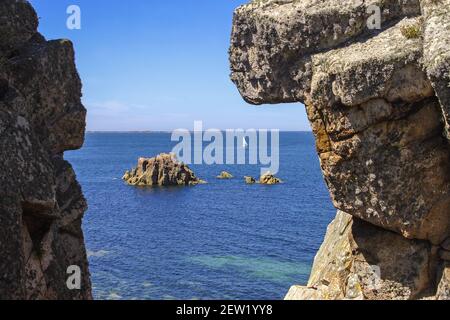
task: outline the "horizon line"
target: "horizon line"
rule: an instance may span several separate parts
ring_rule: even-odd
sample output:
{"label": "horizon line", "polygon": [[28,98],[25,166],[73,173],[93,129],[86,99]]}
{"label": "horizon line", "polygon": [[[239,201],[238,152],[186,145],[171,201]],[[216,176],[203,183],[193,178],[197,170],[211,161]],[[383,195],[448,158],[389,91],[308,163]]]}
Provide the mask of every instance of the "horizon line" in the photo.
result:
{"label": "horizon line", "polygon": [[[176,130],[180,130],[179,129],[175,129],[173,130],[86,130],[86,133],[171,133]],[[270,129],[266,129],[269,130],[279,130],[279,132],[293,132],[291,133],[299,132],[304,133],[302,132],[312,133],[312,130],[288,130]],[[225,131],[230,129],[218,129],[221,131]],[[187,130],[190,132],[196,132],[193,130]],[[247,129],[242,129],[245,130],[249,130]],[[256,129],[254,130],[258,130],[260,129]],[[205,129],[203,132],[206,131]]]}

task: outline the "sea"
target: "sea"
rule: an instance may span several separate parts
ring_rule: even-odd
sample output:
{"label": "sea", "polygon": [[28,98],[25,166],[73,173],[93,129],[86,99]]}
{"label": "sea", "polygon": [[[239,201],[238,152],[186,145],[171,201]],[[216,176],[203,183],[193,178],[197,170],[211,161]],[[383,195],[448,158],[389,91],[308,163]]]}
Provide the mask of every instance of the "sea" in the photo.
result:
{"label": "sea", "polygon": [[[190,187],[134,187],[126,185],[121,179],[125,171],[136,165],[139,157],[152,157],[164,152],[170,152],[177,142],[171,141],[171,134],[162,132],[124,133],[87,133],[83,148],[65,153],[65,158],[72,163],[89,205],[84,219],[83,226],[88,253],[94,298],[101,300],[264,300],[283,299],[292,284],[306,285],[314,258],[323,240],[327,226],[336,215],[321,173],[312,132],[280,132],[280,167],[277,176],[283,180],[282,185],[246,185],[243,176],[259,177],[261,165],[189,165],[195,174],[208,183]],[[229,171],[235,178],[230,180],[220,180],[215,177],[222,171]]]}

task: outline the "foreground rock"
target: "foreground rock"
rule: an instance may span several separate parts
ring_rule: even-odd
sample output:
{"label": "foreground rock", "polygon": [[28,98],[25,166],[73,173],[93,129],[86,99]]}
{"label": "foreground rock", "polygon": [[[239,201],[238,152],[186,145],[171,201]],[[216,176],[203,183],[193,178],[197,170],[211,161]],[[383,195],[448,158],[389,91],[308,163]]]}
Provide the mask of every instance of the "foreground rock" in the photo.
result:
{"label": "foreground rock", "polygon": [[[79,149],[83,145],[86,112],[81,102],[81,83],[75,67],[73,46],[69,41],[47,41],[37,32],[38,18],[28,1],[2,0],[0,6],[0,203],[0,299],[92,299],[87,258],[81,226],[83,215],[87,206],[71,165],[63,159],[63,151]],[[68,290],[67,283],[69,266],[78,266],[81,271],[81,290]]]}
{"label": "foreground rock", "polygon": [[[380,6],[382,13],[382,31],[371,31],[366,26],[366,7],[359,1],[316,0],[251,2],[235,11],[230,57],[233,79],[245,100],[255,104],[293,102],[304,102],[315,137],[321,167],[335,207],[340,210],[336,221],[331,225],[323,246],[317,257],[308,287],[293,287],[287,299],[338,299],[351,298],[372,299],[410,299],[427,298],[446,299],[448,290],[448,268],[438,247],[450,236],[450,147],[447,139],[450,108],[449,90],[450,60],[449,30],[450,22],[450,0],[365,1]],[[380,268],[380,278],[374,292],[366,266],[373,264]],[[386,248],[370,242],[365,233],[385,244]]]}
{"label": "foreground rock", "polygon": [[233,175],[225,171],[224,171],[218,176],[216,177],[219,179],[224,179],[224,180],[228,179],[232,179],[233,177]]}
{"label": "foreground rock", "polygon": [[[337,217],[329,227],[324,243],[315,259],[309,282],[307,287],[295,286],[289,292],[287,298],[298,299],[311,298],[324,300],[331,299],[366,299],[383,300],[400,299],[404,300],[425,298],[433,295],[434,285],[432,275],[432,266],[436,264],[438,260],[435,252],[429,242],[420,240],[409,240],[393,232],[387,232],[382,229],[343,212],[338,212]],[[407,268],[402,264],[408,264]]]}
{"label": "foreground rock", "polygon": [[450,300],[450,262],[447,262],[442,264],[439,268],[439,272],[438,278],[440,278],[436,295],[437,299],[442,300]]}
{"label": "foreground rock", "polygon": [[273,185],[282,183],[283,182],[274,175],[269,172],[261,176],[259,182],[260,184]]}
{"label": "foreground rock", "polygon": [[178,161],[173,155],[167,154],[161,154],[153,158],[140,158],[137,167],[131,170],[126,172],[123,178],[129,185],[138,186],[175,186],[177,185],[182,186],[197,185],[205,182],[195,176],[194,172],[186,165]]}

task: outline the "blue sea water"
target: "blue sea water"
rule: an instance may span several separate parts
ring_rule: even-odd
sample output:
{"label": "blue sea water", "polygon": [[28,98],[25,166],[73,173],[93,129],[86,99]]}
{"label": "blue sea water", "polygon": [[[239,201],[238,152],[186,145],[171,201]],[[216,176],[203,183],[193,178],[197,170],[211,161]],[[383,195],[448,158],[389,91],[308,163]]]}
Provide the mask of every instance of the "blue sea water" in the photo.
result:
{"label": "blue sea water", "polygon": [[[171,141],[170,133],[87,133],[84,147],[80,150],[66,153],[66,159],[72,163],[90,206],[83,221],[95,299],[282,299],[292,284],[306,284],[314,257],[322,242],[327,226],[335,214],[320,171],[312,134],[307,132],[281,132],[280,137],[280,170],[278,175],[285,183],[273,186],[246,185],[243,180],[244,175],[259,176],[260,167],[253,165],[190,165],[200,179],[208,180],[208,184],[192,187],[138,188],[125,185],[121,178],[125,171],[135,166],[139,157],[151,157],[163,152],[169,152],[176,143]],[[231,180],[216,180],[216,176],[223,170],[231,172],[236,178]]]}

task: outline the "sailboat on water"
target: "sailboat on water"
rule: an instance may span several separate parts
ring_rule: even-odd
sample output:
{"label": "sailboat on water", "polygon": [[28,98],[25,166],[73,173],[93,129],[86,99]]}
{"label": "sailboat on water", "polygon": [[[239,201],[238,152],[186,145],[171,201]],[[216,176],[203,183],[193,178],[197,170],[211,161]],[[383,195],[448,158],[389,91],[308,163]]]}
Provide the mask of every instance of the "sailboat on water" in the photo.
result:
{"label": "sailboat on water", "polygon": [[245,137],[243,139],[243,145],[242,145],[244,149],[247,149],[248,148],[248,144]]}

